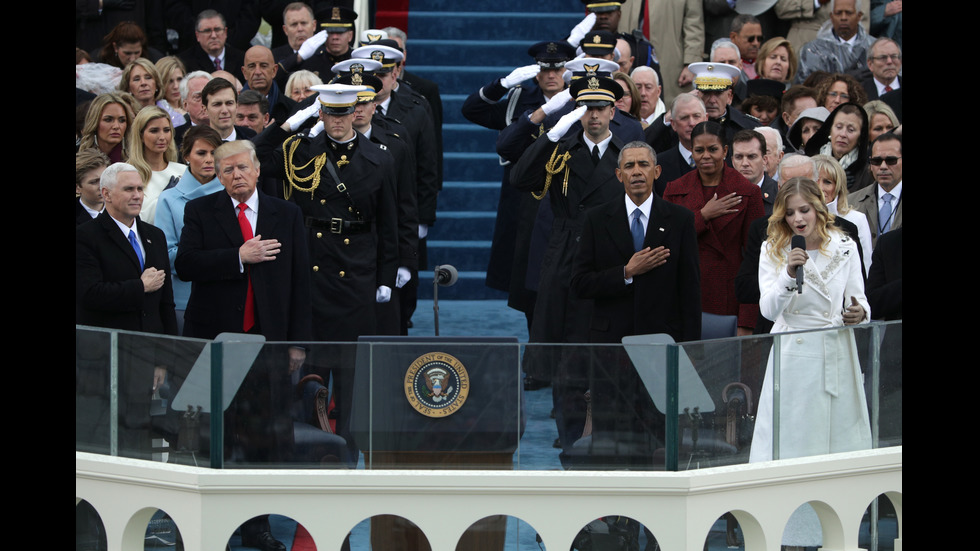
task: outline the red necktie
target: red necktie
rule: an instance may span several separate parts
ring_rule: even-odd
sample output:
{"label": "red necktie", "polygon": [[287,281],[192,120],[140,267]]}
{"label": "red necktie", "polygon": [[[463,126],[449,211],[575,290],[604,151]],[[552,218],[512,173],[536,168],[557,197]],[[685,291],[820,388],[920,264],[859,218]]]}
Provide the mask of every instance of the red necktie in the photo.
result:
{"label": "red necktie", "polygon": [[892,87],[889,86],[891,85],[886,85],[884,88],[884,92],[887,93],[893,91]]}
{"label": "red necktie", "polygon": [[[254,326],[255,317],[254,293],[249,270],[247,293],[244,312],[243,332],[247,332]],[[247,207],[246,203],[239,203],[238,208],[239,209],[238,220],[244,241],[247,241],[253,238],[253,232],[250,224],[245,214]]]}

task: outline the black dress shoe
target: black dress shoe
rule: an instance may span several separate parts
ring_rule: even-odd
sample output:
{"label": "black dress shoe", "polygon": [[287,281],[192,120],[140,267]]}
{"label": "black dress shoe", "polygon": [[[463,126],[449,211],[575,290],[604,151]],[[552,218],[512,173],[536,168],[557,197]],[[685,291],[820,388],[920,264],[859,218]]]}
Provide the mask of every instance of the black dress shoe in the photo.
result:
{"label": "black dress shoe", "polygon": [[260,532],[254,539],[251,538],[247,539],[243,538],[242,546],[258,548],[262,551],[286,551],[286,546],[281,542],[275,539],[269,531]]}

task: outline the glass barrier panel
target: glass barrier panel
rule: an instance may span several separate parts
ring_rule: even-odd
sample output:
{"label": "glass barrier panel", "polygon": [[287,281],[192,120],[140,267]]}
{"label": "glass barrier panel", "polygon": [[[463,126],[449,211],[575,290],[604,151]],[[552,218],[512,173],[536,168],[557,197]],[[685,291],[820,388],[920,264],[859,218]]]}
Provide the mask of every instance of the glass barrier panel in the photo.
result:
{"label": "glass barrier panel", "polygon": [[[579,345],[520,344],[516,338],[441,337],[371,338],[345,343],[267,343],[237,335],[213,342],[76,326],[76,450],[218,468],[348,468],[578,470],[680,470],[742,463],[774,456],[782,458],[901,444],[901,321],[827,330],[672,344],[651,336],[628,337],[625,344]],[[539,382],[525,387],[528,372]]]}

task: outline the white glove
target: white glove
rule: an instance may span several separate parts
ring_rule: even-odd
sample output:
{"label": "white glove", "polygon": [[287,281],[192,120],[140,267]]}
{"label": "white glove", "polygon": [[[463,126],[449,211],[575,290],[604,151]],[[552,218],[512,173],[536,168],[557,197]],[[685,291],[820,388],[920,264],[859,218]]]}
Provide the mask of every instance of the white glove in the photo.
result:
{"label": "white glove", "polygon": [[314,103],[307,107],[299,111],[288,118],[285,123],[289,127],[289,131],[294,131],[298,128],[308,119],[318,114],[320,109],[319,101],[314,101]]}
{"label": "white glove", "polygon": [[324,130],[324,125],[323,121],[318,121],[308,132],[307,137],[311,138],[315,137]]}
{"label": "white glove", "polygon": [[396,280],[396,288],[401,288],[407,283],[411,280],[412,276],[410,270],[405,267],[400,267],[397,269]]}
{"label": "white glove", "polygon": [[583,105],[563,116],[559,120],[551,130],[547,134],[548,139],[552,142],[556,142],[564,136],[565,134],[576,121],[580,120],[587,110],[587,106]]}
{"label": "white glove", "polygon": [[567,40],[573,47],[578,47],[585,34],[592,30],[597,18],[596,13],[590,12],[582,21],[573,28]]}
{"label": "white glove", "polygon": [[322,30],[304,41],[299,50],[298,51],[298,55],[304,60],[309,59],[327,40],[327,30]]}
{"label": "white glove", "polygon": [[546,116],[550,115],[564,107],[571,99],[570,90],[567,88],[556,94],[544,104],[541,107]]}
{"label": "white glove", "polygon": [[425,239],[427,235],[428,231],[428,227],[427,224],[419,224],[418,235],[419,239]]}
{"label": "white glove", "polygon": [[391,288],[383,285],[377,288],[376,295],[376,303],[385,303],[390,301],[391,295]]}
{"label": "white glove", "polygon": [[538,75],[540,71],[540,66],[536,64],[532,64],[515,69],[508,75],[500,80],[500,84],[504,87],[509,89],[521,83]]}

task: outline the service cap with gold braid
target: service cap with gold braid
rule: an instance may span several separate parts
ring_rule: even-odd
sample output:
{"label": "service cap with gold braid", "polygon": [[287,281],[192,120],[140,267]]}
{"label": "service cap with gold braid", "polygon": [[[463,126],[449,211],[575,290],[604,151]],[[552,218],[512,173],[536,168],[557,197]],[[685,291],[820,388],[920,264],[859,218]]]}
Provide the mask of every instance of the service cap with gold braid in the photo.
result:
{"label": "service cap with gold braid", "polygon": [[[370,59],[354,58],[339,62],[331,67],[331,71],[334,75],[333,79],[328,83],[335,83],[338,77],[340,77],[351,74],[373,74],[379,70],[382,66],[380,62]],[[355,81],[354,85],[361,85]]]}
{"label": "service cap with gold braid", "polygon": [[380,40],[389,38],[388,34],[386,31],[378,29],[366,29],[361,32],[359,43],[359,46],[363,46]]}
{"label": "service cap with gold braid", "polygon": [[320,28],[325,30],[329,33],[339,33],[353,30],[355,20],[357,19],[358,15],[355,11],[349,8],[341,6],[323,6],[316,11],[315,16]]}
{"label": "service cap with gold braid", "polygon": [[582,77],[596,76],[603,77],[610,77],[612,73],[620,69],[618,64],[609,60],[586,57],[572,60],[565,64],[566,72],[562,75],[567,83]]}
{"label": "service cap with gold braid", "polygon": [[363,87],[365,89],[357,93],[356,103],[358,104],[374,102],[377,93],[383,86],[382,80],[370,73],[346,72],[337,77],[330,83]]}
{"label": "service cap with gold braid", "polygon": [[533,45],[528,49],[527,53],[534,58],[539,66],[543,69],[558,69],[564,67],[567,62],[575,57],[575,48],[565,41],[543,41]]}
{"label": "service cap with gold braid", "polygon": [[381,43],[389,39],[384,40],[360,47],[351,52],[351,57],[358,59],[371,59],[381,63],[381,67],[373,72],[377,73],[389,73],[395,68],[396,64],[404,59],[404,55],[399,49]]}
{"label": "service cap with gold braid", "polygon": [[608,77],[590,76],[577,79],[570,85],[570,94],[575,100],[576,106],[603,107],[613,104],[623,97],[623,88],[614,80]]}
{"label": "service cap with gold braid", "polygon": [[607,56],[614,53],[617,39],[611,32],[602,30],[588,32],[580,42],[579,47],[586,56],[591,57]]}
{"label": "service cap with gold braid", "polygon": [[318,92],[318,99],[321,111],[329,115],[340,116],[351,114],[354,112],[358,97],[358,93],[366,91],[367,87],[341,84],[325,84],[321,85],[310,86],[311,90]]}
{"label": "service cap with gold braid", "polygon": [[724,63],[704,62],[692,63],[687,67],[691,72],[695,74],[694,83],[696,89],[700,91],[714,92],[728,90],[733,84],[733,79],[740,74],[740,70],[736,67]]}
{"label": "service cap with gold braid", "polygon": [[597,0],[582,0],[582,2],[588,11],[596,13],[608,12],[622,9],[621,8],[622,4],[626,2],[626,0],[609,1]]}

